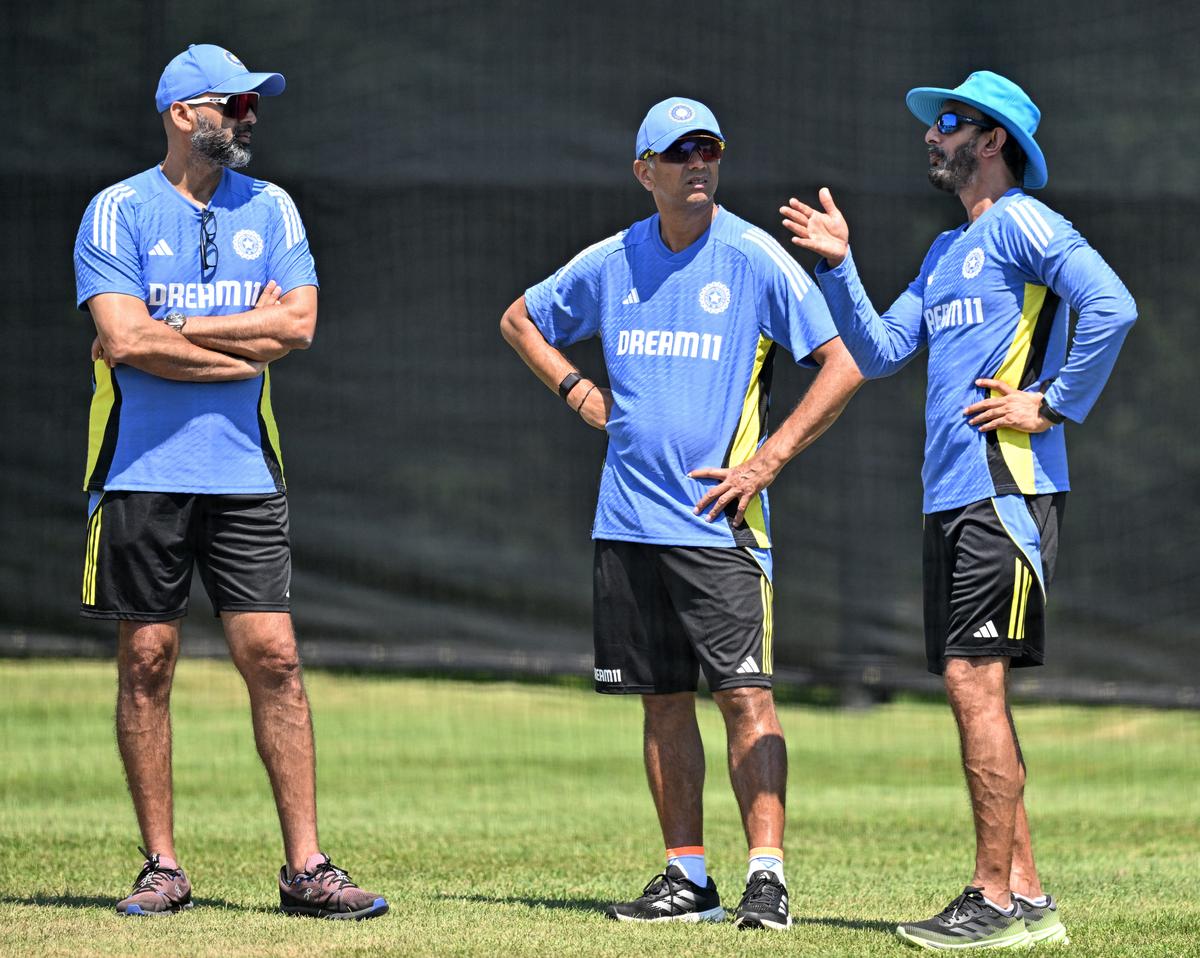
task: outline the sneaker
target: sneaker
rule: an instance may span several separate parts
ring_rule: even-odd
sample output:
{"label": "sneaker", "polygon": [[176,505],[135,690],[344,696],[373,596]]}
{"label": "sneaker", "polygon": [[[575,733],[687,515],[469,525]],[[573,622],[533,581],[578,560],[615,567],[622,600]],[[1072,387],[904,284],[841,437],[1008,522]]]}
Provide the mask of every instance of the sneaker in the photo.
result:
{"label": "sneaker", "polygon": [[161,916],[175,913],[180,910],[192,907],[190,883],[186,875],[174,860],[157,854],[152,855],[138,846],[146,860],[133,886],[131,894],[117,903],[116,908],[117,913],[126,916]]}
{"label": "sneaker", "polygon": [[704,888],[687,879],[683,870],[672,864],[665,872],[655,876],[644,889],[642,896],[633,901],[609,906],[605,913],[609,918],[620,921],[664,922],[669,921],[694,922],[720,922],[726,918],[713,880],[710,875]]}
{"label": "sneaker", "polygon": [[303,871],[288,880],[286,864],[279,874],[280,908],[285,914],[310,916],[320,918],[361,920],[375,917],[388,912],[388,904],[385,898],[374,893],[365,891],[355,884],[344,870],[337,868],[324,853],[315,853],[306,860]]}
{"label": "sneaker", "polygon": [[1057,912],[1057,904],[1051,896],[1047,895],[1047,902],[1043,905],[1036,905],[1027,898],[1014,893],[1013,897],[1019,901],[1023,913],[1025,925],[1035,944],[1044,944],[1059,943],[1066,946],[1071,942]]}
{"label": "sneaker", "polygon": [[898,926],[896,932],[905,941],[923,948],[951,950],[1016,947],[1027,948],[1032,946],[1032,938],[1025,925],[1019,901],[1010,915],[987,903],[980,888],[969,886],[941,912],[926,921]]}
{"label": "sneaker", "polygon": [[776,930],[787,930],[791,923],[788,907],[788,898],[786,888],[772,872],[760,869],[752,874],[747,884],[746,890],[735,912],[735,926],[741,929],[766,928]]}

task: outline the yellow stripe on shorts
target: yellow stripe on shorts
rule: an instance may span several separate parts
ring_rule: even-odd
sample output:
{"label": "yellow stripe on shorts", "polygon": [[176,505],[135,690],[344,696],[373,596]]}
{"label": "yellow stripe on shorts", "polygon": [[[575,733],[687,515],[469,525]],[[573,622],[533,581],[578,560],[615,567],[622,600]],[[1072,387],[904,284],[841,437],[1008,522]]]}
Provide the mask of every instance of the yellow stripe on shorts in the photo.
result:
{"label": "yellow stripe on shorts", "polygon": [[1029,594],[1032,584],[1033,576],[1029,569],[1021,562],[1020,558],[1015,558],[1014,590],[1011,605],[1008,632],[1009,638],[1015,640],[1023,640],[1025,636],[1025,621]]}
{"label": "yellow stripe on shorts", "polygon": [[83,580],[82,600],[84,605],[95,605],[98,552],[102,521],[102,513],[103,505],[99,504],[89,521],[89,529],[85,554],[85,562]]}
{"label": "yellow stripe on shorts", "polygon": [[762,664],[762,673],[767,674],[773,674],[773,586],[765,575],[760,577],[760,591],[763,607],[763,634],[761,654]]}

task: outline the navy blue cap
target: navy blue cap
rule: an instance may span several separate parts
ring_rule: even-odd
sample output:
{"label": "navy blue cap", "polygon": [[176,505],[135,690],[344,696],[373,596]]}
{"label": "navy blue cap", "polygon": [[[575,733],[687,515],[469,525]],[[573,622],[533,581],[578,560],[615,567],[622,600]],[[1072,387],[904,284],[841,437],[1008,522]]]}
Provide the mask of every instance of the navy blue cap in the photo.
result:
{"label": "navy blue cap", "polygon": [[646,115],[639,129],[635,144],[635,159],[643,158],[648,151],[655,153],[661,152],[681,137],[691,133],[701,132],[710,134],[724,142],[717,120],[709,108],[696,100],[683,97],[672,97],[655,104]]}
{"label": "navy blue cap", "polygon": [[1048,176],[1044,153],[1033,138],[1040,121],[1040,111],[1027,94],[1013,81],[990,71],[976,71],[954,89],[923,87],[911,89],[906,96],[906,103],[911,112],[928,126],[932,126],[946,100],[954,100],[973,106],[1001,125],[1020,144],[1028,160],[1023,185],[1027,190],[1045,186]]}
{"label": "navy blue cap", "polygon": [[279,73],[251,73],[236,55],[221,47],[209,44],[191,44],[188,49],[171,60],[163,72],[156,93],[156,106],[159,114],[168,109],[171,103],[190,99],[207,92],[226,94],[254,92],[267,96],[277,95],[285,91],[286,79]]}

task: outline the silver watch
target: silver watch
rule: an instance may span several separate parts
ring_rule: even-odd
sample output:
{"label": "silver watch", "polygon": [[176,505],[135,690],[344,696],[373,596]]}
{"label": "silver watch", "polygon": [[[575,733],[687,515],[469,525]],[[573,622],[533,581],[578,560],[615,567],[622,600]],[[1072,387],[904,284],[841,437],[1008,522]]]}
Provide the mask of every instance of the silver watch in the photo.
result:
{"label": "silver watch", "polygon": [[174,310],[167,313],[163,319],[164,323],[181,334],[188,318],[185,314],[177,310]]}

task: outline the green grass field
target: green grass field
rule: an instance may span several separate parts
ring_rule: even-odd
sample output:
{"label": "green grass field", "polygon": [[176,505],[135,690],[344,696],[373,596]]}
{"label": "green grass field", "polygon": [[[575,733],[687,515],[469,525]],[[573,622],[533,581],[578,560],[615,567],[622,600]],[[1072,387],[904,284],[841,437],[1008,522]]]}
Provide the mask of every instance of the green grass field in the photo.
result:
{"label": "green grass field", "polygon": [[[0,662],[0,955],[612,955],[915,955],[890,934],[897,921],[925,917],[952,897],[968,879],[973,842],[951,719],[944,705],[908,701],[857,714],[802,705],[781,708],[791,759],[787,870],[796,925],[789,934],[739,933],[730,926],[629,926],[608,922],[598,909],[610,900],[632,897],[661,865],[660,842],[640,763],[640,709],[636,700],[601,697],[575,688],[313,673],[307,678],[317,728],[322,844],[360,883],[389,897],[391,914],[366,923],[323,922],[278,916],[274,877],[282,858],[269,787],[254,750],[244,689],[228,663],[185,660],[179,666],[174,697],[177,845],[198,899],[193,911],[165,919],[121,919],[111,909],[140,868],[137,833],[111,730],[115,675],[112,663]],[[1045,882],[1057,895],[1078,956],[1179,956],[1200,954],[1200,824],[1200,714],[1130,709],[1026,706],[1016,713],[1030,767],[1029,805]],[[745,849],[724,765],[724,742],[715,706],[703,701],[701,720],[709,756],[706,836],[711,868],[726,900],[735,905],[743,882]]]}

